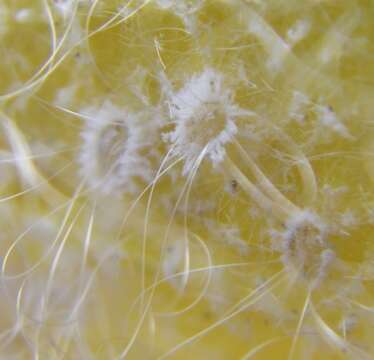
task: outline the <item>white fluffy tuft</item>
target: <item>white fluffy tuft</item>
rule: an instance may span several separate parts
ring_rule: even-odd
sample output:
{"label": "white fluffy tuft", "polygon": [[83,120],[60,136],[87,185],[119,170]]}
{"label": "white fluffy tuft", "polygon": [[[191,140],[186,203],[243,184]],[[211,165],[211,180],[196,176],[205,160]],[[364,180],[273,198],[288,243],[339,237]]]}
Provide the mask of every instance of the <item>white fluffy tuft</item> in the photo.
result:
{"label": "white fluffy tuft", "polygon": [[172,145],[174,155],[179,156],[184,158],[185,162],[183,173],[185,175],[190,171],[199,155],[200,155],[204,150],[214,166],[222,162],[226,154],[225,145],[231,142],[238,131],[236,123],[237,118],[243,116],[254,115],[253,112],[242,109],[233,102],[233,91],[229,88],[225,86],[224,79],[222,74],[208,67],[201,73],[192,77],[179,91],[170,95],[170,105],[172,118],[175,123],[174,131],[164,134],[164,140],[168,142]]}
{"label": "white fluffy tuft", "polygon": [[107,100],[100,108],[92,107],[82,111],[87,119],[81,135],[83,142],[78,160],[81,166],[81,174],[92,187],[104,193],[123,192],[133,193],[139,191],[139,181],[150,182],[155,174],[152,162],[158,155],[155,146],[159,136],[158,129],[162,122],[156,110],[151,117],[149,112],[131,113]]}
{"label": "white fluffy tuft", "polygon": [[288,269],[293,273],[295,269],[299,271],[303,278],[309,279],[312,287],[318,287],[326,276],[335,259],[335,253],[329,245],[327,238],[330,231],[328,225],[324,223],[318,215],[311,211],[306,209],[298,212],[288,219],[284,225],[286,230],[280,233],[272,233],[275,238],[274,248],[283,253],[282,258],[283,262]]}
{"label": "white fluffy tuft", "polygon": [[204,0],[156,0],[155,3],[162,9],[172,11],[176,15],[181,18],[185,26],[188,31],[193,32],[196,30],[196,20],[193,15],[201,8],[204,3]]}
{"label": "white fluffy tuft", "polygon": [[334,112],[330,106],[317,105],[316,107],[316,111],[318,118],[318,119],[322,125],[330,129],[343,137],[348,139],[352,139],[352,136],[347,128],[338,118],[335,112]]}

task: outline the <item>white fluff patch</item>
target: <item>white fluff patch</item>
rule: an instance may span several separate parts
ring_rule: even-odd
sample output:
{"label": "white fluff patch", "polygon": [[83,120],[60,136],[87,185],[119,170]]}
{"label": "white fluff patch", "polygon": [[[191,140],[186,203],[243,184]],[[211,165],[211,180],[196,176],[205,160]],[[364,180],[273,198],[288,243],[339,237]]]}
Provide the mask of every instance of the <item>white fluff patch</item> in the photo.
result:
{"label": "white fluff patch", "polygon": [[159,113],[155,111],[152,116],[148,112],[133,113],[115,105],[107,100],[100,108],[92,107],[82,111],[86,119],[83,131],[81,133],[83,144],[78,159],[81,169],[81,174],[88,182],[90,186],[104,193],[115,193],[122,192],[133,193],[139,191],[139,182],[150,182],[153,178],[156,171],[152,165],[152,161],[157,157],[158,153],[154,148],[159,138],[158,130],[161,123],[161,117],[155,116]]}
{"label": "white fluff patch", "polygon": [[299,91],[294,91],[292,99],[290,103],[289,110],[289,116],[300,124],[304,124],[306,115],[311,110],[315,115],[317,121],[316,125],[322,127],[330,132],[334,133],[346,139],[354,140],[354,137],[350,133],[347,127],[332,108],[331,106],[324,104],[322,100],[314,104],[310,98],[306,95]]}
{"label": "white fluff patch", "polygon": [[73,11],[75,5],[75,1],[73,0],[56,0],[53,2],[57,11],[60,15],[62,17],[65,19],[69,18],[68,17]]}
{"label": "white fluff patch", "polygon": [[296,268],[299,271],[301,276],[309,280],[312,287],[317,287],[323,281],[334,261],[336,255],[329,245],[327,239],[330,230],[327,224],[324,223],[318,215],[309,210],[302,210],[291,217],[284,225],[285,229],[281,233],[273,232],[274,248],[282,252],[282,260],[285,266],[293,273]]}
{"label": "white fluff patch", "polygon": [[302,123],[304,122],[305,114],[306,110],[307,112],[307,106],[309,106],[310,102],[309,98],[303,93],[299,91],[294,91],[292,100],[290,104],[289,111],[289,116],[293,119],[295,119],[298,123]]}
{"label": "white fluff patch", "polygon": [[222,162],[226,154],[225,145],[231,142],[238,131],[236,119],[243,116],[254,116],[253,112],[242,109],[233,102],[233,91],[225,85],[224,78],[222,74],[208,67],[201,73],[192,77],[180,90],[174,93],[170,94],[169,102],[172,119],[175,124],[174,130],[164,134],[164,140],[170,143],[175,156],[184,158],[185,163],[183,171],[183,176],[190,172],[199,156],[203,151],[210,159],[212,164],[215,166]]}
{"label": "white fluff patch", "polygon": [[303,19],[305,20],[298,20],[287,32],[287,42],[292,45],[296,44],[303,39],[304,39],[309,32],[311,28],[311,24],[310,21]]}
{"label": "white fluff patch", "polygon": [[204,0],[155,0],[155,3],[162,9],[167,10],[172,12],[180,18],[183,22],[185,26],[188,31],[193,32],[196,30],[196,23],[194,15],[201,8],[204,3]]}
{"label": "white fluff patch", "polygon": [[330,106],[317,105],[316,107],[316,111],[319,122],[324,126],[330,129],[334,132],[340,135],[345,138],[350,139],[352,139],[352,136],[347,128],[338,118],[335,112],[334,112]]}

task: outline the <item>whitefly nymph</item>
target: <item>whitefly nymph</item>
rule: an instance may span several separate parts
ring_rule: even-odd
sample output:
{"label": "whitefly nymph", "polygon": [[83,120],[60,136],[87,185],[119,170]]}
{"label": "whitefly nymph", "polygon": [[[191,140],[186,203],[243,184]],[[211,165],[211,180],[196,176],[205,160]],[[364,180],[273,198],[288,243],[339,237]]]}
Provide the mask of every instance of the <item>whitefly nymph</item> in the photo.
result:
{"label": "whitefly nymph", "polygon": [[222,162],[226,154],[225,145],[231,142],[238,133],[237,118],[254,114],[253,112],[240,108],[234,101],[234,92],[226,83],[225,77],[219,72],[211,68],[205,68],[200,74],[196,74],[186,82],[182,88],[170,94],[169,101],[171,117],[175,126],[173,131],[164,134],[164,140],[171,145],[173,154],[184,159],[183,176],[190,172],[199,156],[204,153],[210,160],[214,167]]}
{"label": "whitefly nymph", "polygon": [[299,279],[307,281],[312,288],[318,287],[328,274],[335,261],[336,255],[328,239],[331,234],[331,230],[328,224],[323,221],[316,213],[308,209],[301,209],[290,216],[284,224],[284,230],[282,231],[273,233],[273,248],[281,253],[281,259],[286,269],[292,274],[297,274]]}
{"label": "whitefly nymph", "polygon": [[161,117],[157,110],[152,111],[132,112],[107,100],[99,107],[91,107],[83,110],[85,121],[81,134],[82,144],[78,159],[81,174],[92,188],[105,194],[116,193],[135,193],[139,191],[142,185],[151,182],[156,172],[154,164],[159,155],[156,149],[161,121]]}

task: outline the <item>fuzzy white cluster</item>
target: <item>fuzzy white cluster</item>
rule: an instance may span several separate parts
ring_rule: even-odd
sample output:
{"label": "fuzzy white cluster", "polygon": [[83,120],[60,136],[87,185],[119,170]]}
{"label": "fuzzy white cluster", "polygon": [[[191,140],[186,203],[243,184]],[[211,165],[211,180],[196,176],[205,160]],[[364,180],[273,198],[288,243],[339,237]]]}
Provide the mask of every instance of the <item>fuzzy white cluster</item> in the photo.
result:
{"label": "fuzzy white cluster", "polygon": [[322,281],[335,258],[335,253],[329,246],[327,240],[327,236],[329,232],[329,228],[321,219],[317,214],[309,210],[303,210],[288,219],[285,225],[285,230],[280,234],[281,245],[279,249],[283,254],[282,258],[285,266],[293,271],[295,268],[302,272],[300,273],[311,280],[311,286],[316,287]]}
{"label": "fuzzy white cluster", "polygon": [[309,20],[305,19],[303,20],[298,20],[287,32],[287,42],[292,45],[296,44],[306,36],[310,30],[311,26],[311,24]]}
{"label": "fuzzy white cluster", "polygon": [[290,52],[291,46],[285,41],[277,35],[274,31],[261,16],[254,12],[250,12],[251,18],[248,24],[248,32],[252,34],[258,38],[265,50],[268,54],[268,59],[266,63],[267,68],[274,74],[278,72],[282,67],[285,60]]}
{"label": "fuzzy white cluster", "polygon": [[73,9],[75,5],[75,1],[73,0],[56,0],[53,2],[57,11],[60,15],[62,17],[65,19],[73,12]]}
{"label": "fuzzy white cluster", "polygon": [[227,87],[222,74],[208,67],[201,73],[192,77],[180,90],[174,93],[170,94],[169,102],[172,119],[175,124],[174,131],[164,134],[164,139],[171,144],[174,155],[183,158],[185,162],[183,173],[185,175],[191,170],[199,157],[203,153],[210,158],[213,165],[219,164],[224,158],[226,153],[225,149],[225,145],[233,140],[238,131],[236,120],[239,117],[253,115],[253,113],[243,109],[234,103],[233,98],[233,91]]}
{"label": "fuzzy white cluster", "polygon": [[107,100],[100,108],[93,107],[84,110],[85,124],[81,136],[84,141],[78,158],[81,168],[81,174],[92,187],[104,193],[122,192],[133,193],[139,191],[139,183],[150,182],[155,174],[152,161],[159,156],[155,146],[159,136],[158,130],[162,121],[156,110],[151,116],[148,112],[131,113]]}
{"label": "fuzzy white cluster", "polygon": [[195,19],[193,16],[202,6],[205,0],[155,0],[156,4],[162,9],[172,11],[176,15],[181,18],[184,24],[189,31],[193,32],[196,28]]}
{"label": "fuzzy white cluster", "polygon": [[315,114],[317,122],[317,125],[321,125],[324,129],[328,129],[329,131],[337,134],[344,138],[353,140],[353,138],[348,129],[343,122],[339,119],[337,115],[334,111],[331,106],[323,104],[323,101],[321,100],[317,103],[313,103],[308,96],[303,93],[299,91],[293,91],[293,97],[290,104],[289,110],[289,114],[291,118],[296,120],[299,124],[303,124],[305,119],[307,111],[313,111]]}
{"label": "fuzzy white cluster", "polygon": [[203,4],[203,0],[156,0],[157,5],[162,8],[165,9],[173,10],[178,14],[186,14],[191,13],[198,10],[202,5]]}
{"label": "fuzzy white cluster", "polygon": [[289,218],[285,225],[285,230],[283,234],[284,243],[283,245],[288,249],[290,242],[294,241],[300,230],[305,231],[305,229],[309,228],[313,229],[313,236],[309,239],[305,240],[310,240],[321,245],[325,244],[325,236],[327,232],[327,227],[325,223],[314,213],[308,210],[304,210],[297,213]]}
{"label": "fuzzy white cluster", "polygon": [[76,9],[83,5],[89,4],[93,2],[92,0],[54,0],[53,3],[57,13],[65,20],[69,19],[69,15],[70,17]]}
{"label": "fuzzy white cluster", "polygon": [[289,114],[291,118],[296,120],[296,121],[301,124],[304,122],[306,109],[310,105],[310,101],[308,97],[303,93],[299,91],[294,91],[292,100],[290,104],[289,110]]}
{"label": "fuzzy white cluster", "polygon": [[335,112],[334,112],[330,106],[317,105],[316,107],[316,111],[319,122],[325,127],[329,128],[329,129],[345,138],[349,139],[353,138],[346,126],[339,120]]}

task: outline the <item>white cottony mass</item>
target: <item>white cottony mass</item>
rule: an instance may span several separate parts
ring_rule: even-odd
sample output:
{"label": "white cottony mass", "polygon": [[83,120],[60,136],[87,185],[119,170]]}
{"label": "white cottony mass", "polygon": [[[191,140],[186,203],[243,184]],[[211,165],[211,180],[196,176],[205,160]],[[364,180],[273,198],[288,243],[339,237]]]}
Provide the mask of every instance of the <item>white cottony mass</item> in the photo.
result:
{"label": "white cottony mass", "polygon": [[253,112],[240,108],[233,100],[234,94],[231,88],[227,87],[224,77],[222,74],[208,67],[201,73],[192,77],[179,91],[171,94],[169,100],[172,120],[175,125],[174,130],[164,135],[164,140],[171,143],[174,155],[184,158],[184,165],[183,174],[186,175],[193,167],[200,154],[203,152],[209,157],[214,166],[220,163],[224,158],[226,152],[225,145],[231,142],[238,131],[238,129],[236,121],[238,117],[249,116],[254,116]]}
{"label": "white cottony mass", "polygon": [[83,142],[78,160],[81,166],[81,172],[91,186],[104,193],[122,192],[133,193],[137,191],[139,186],[138,182],[150,182],[155,174],[151,159],[157,156],[155,146],[159,138],[158,129],[161,123],[161,117],[153,116],[147,112],[133,113],[117,106],[107,100],[100,108],[90,108],[83,111],[86,116],[85,126],[81,134]]}

